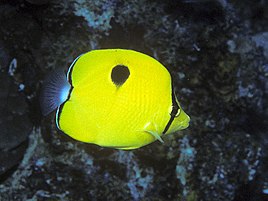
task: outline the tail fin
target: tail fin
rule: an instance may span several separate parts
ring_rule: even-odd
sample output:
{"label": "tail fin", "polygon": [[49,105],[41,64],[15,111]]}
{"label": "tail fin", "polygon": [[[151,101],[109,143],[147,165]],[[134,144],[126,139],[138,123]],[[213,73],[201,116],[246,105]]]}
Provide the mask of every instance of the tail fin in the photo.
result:
{"label": "tail fin", "polygon": [[41,91],[40,98],[40,104],[42,113],[45,117],[47,115],[56,109],[63,103],[68,99],[71,88],[71,86],[67,79],[66,75],[62,69],[60,70],[58,69],[50,73],[44,81]]}

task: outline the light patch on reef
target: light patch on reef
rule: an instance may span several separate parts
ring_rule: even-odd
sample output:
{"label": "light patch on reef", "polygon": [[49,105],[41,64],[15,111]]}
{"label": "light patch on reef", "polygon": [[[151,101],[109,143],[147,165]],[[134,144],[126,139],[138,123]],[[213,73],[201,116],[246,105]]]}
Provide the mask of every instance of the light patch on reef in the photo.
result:
{"label": "light patch on reef", "polygon": [[25,89],[25,85],[23,84],[19,84],[18,89],[20,92],[24,90]]}
{"label": "light patch on reef", "polygon": [[[134,200],[141,200],[146,197],[146,193],[152,188],[153,184],[153,178],[154,172],[152,168],[141,169],[138,164],[137,159],[133,153],[134,152],[128,152],[119,150],[115,155],[116,160],[120,163],[125,164],[127,169],[127,185]],[[144,176],[140,174],[143,172]]]}
{"label": "light patch on reef", "polygon": [[176,174],[177,178],[182,185],[184,189],[183,190],[183,196],[185,196],[188,194],[187,183],[186,176],[187,178],[187,172],[192,170],[193,169],[192,162],[194,161],[196,152],[194,148],[190,146],[188,137],[186,135],[185,137],[181,139],[180,148],[180,156],[177,163],[176,168]]}
{"label": "light patch on reef", "polygon": [[8,71],[8,73],[10,76],[14,76],[15,70],[16,72],[17,64],[17,59],[15,58],[14,57],[10,63]]}
{"label": "light patch on reef", "polygon": [[111,29],[110,21],[114,15],[115,5],[114,1],[93,1],[81,0],[77,0],[74,2],[74,6],[75,10],[74,13],[75,15],[84,17],[87,23],[90,28],[95,30],[107,32],[105,33],[108,34],[108,30]]}
{"label": "light patch on reef", "polygon": [[248,180],[251,181],[254,179],[257,172],[257,169],[259,165],[260,161],[258,160],[256,160],[253,164],[249,162],[249,160],[248,159],[253,157],[255,153],[258,157],[261,157],[261,153],[262,151],[260,147],[258,148],[256,153],[250,150],[248,150],[246,159],[245,159],[242,161],[245,166],[246,167],[247,167],[248,176]]}

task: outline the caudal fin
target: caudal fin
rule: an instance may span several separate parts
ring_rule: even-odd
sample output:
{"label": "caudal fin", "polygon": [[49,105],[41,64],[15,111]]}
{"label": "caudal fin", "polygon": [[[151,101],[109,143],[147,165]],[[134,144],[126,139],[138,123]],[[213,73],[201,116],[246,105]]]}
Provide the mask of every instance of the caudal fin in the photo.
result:
{"label": "caudal fin", "polygon": [[61,70],[57,69],[48,75],[46,79],[45,79],[41,90],[40,99],[40,103],[42,114],[45,116],[52,112],[68,99],[71,87],[70,83],[69,83],[63,70]]}

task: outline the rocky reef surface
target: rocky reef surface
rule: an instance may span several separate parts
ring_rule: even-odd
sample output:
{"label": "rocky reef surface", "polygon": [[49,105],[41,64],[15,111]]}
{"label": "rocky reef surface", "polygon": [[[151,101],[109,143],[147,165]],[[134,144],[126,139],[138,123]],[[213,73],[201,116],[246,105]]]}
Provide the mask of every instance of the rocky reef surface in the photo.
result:
{"label": "rocky reef surface", "polygon": [[[75,201],[90,200],[129,200],[230,201],[260,201],[268,199],[268,119],[268,2],[264,0],[249,1],[201,0],[171,0],[163,1],[135,0],[131,1],[117,0],[106,1],[80,0],[67,1],[53,0],[5,0],[0,2],[0,166],[0,201],[65,200]],[[98,48],[128,48],[143,52],[156,58],[168,68],[175,79],[175,86],[181,105],[191,118],[190,128],[179,133],[164,137],[165,144],[157,142],[134,151],[120,151],[74,141],[56,129],[53,114],[45,118],[41,115],[38,101],[40,88],[46,74],[52,70],[61,67],[67,68],[76,57],[82,53]]]}

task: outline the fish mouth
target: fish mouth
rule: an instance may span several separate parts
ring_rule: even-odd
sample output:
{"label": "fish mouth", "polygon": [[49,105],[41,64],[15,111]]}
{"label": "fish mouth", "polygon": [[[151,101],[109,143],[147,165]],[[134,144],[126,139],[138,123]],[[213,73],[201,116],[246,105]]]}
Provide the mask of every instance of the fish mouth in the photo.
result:
{"label": "fish mouth", "polygon": [[185,129],[189,126],[190,118],[185,112],[185,119],[183,120],[181,124],[182,124],[182,128],[180,129]]}
{"label": "fish mouth", "polygon": [[189,124],[189,120],[188,122],[183,122],[181,126],[180,124],[176,129],[177,130],[183,130],[187,128],[188,128]]}

